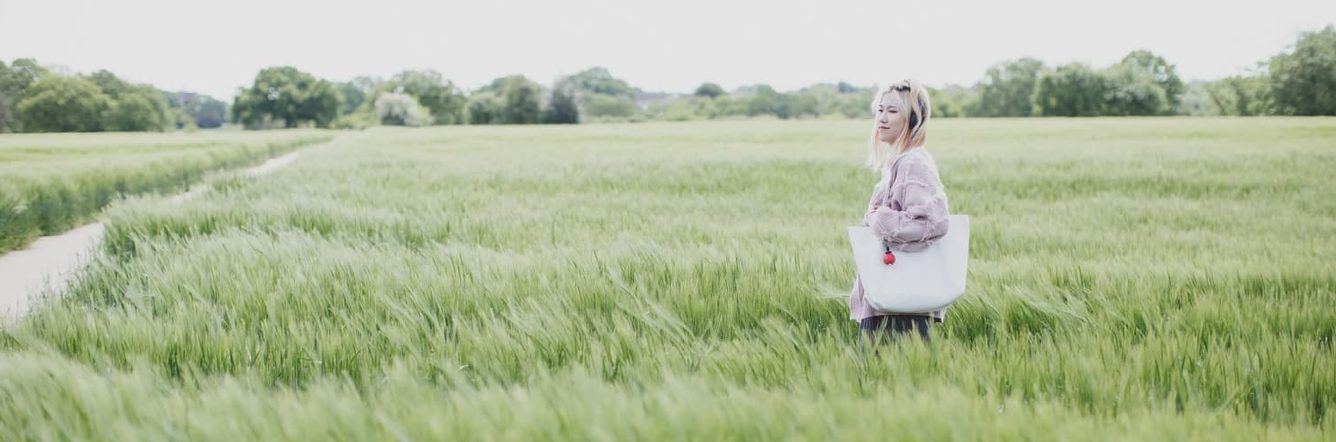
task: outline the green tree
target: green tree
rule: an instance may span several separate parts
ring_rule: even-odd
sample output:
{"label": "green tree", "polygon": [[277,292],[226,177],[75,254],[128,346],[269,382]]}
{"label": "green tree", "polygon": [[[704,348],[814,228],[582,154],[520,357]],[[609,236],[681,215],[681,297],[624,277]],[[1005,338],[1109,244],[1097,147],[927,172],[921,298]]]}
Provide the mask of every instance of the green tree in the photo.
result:
{"label": "green tree", "polygon": [[337,83],[336,87],[339,91],[342,98],[342,103],[341,114],[351,114],[359,110],[369,97],[373,96],[382,83],[378,80],[370,77],[361,76],[357,77],[350,81]]}
{"label": "green tree", "polygon": [[570,87],[577,96],[592,94],[633,97],[640,91],[623,80],[616,78],[605,67],[593,67],[566,77],[558,82],[559,86]]}
{"label": "green tree", "polygon": [[149,85],[135,84],[128,83],[109,71],[100,70],[88,76],[89,80],[98,86],[101,91],[109,97],[111,103],[105,117],[104,129],[114,131],[161,131],[175,124],[175,113],[161,92]]}
{"label": "green tree", "polygon": [[16,111],[15,107],[21,96],[17,91],[11,91],[8,82],[10,76],[12,75],[10,70],[3,60],[0,60],[0,133],[13,132],[17,130]]}
{"label": "green tree", "polygon": [[1306,32],[1301,35],[1292,52],[1278,54],[1270,59],[1270,95],[1278,113],[1288,115],[1336,115],[1336,26],[1329,25],[1320,31]]}
{"label": "green tree", "polygon": [[777,115],[782,111],[783,105],[781,95],[771,86],[764,84],[760,84],[749,87],[743,89],[740,95],[745,96],[745,113],[748,116],[771,115]]}
{"label": "green tree", "polygon": [[1170,105],[1166,90],[1161,86],[1153,73],[1133,64],[1117,64],[1104,71],[1105,80],[1108,87],[1105,97],[1104,115],[1129,116],[1165,115],[1174,108]]}
{"label": "green tree", "polygon": [[429,109],[422,105],[411,95],[399,93],[382,93],[376,99],[374,103],[375,112],[381,124],[388,125],[419,126],[430,124],[433,120]]}
{"label": "green tree", "polygon": [[[830,113],[842,116],[846,118],[871,118],[873,114],[871,108],[872,96],[876,87],[856,87],[849,83],[842,81],[836,84],[836,90],[839,94],[831,105]],[[934,106],[938,97],[933,96]],[[934,109],[934,117],[938,111]]]}
{"label": "green tree", "polygon": [[969,88],[952,84],[940,89],[929,88],[932,100],[932,118],[952,118],[965,116],[965,106],[973,97],[973,90]]}
{"label": "green tree", "polygon": [[1252,75],[1232,76],[1206,84],[1206,89],[1219,115],[1242,116],[1268,115],[1274,112],[1269,91],[1268,77],[1257,74]]}
{"label": "green tree", "polygon": [[104,93],[113,98],[122,93],[129,91],[131,86],[113,73],[106,70],[100,70],[88,75],[87,79],[96,85]]}
{"label": "green tree", "polygon": [[29,87],[48,71],[32,59],[22,58],[15,59],[9,67],[0,60],[0,133],[11,132],[17,132],[21,130],[17,107],[19,102],[25,98]]}
{"label": "green tree", "polygon": [[631,86],[627,82],[612,75],[605,67],[594,67],[560,78],[554,83],[554,89],[566,90],[572,94],[578,105],[580,115],[595,118],[629,118],[639,110],[635,104],[636,97],[642,91]]}
{"label": "green tree", "polygon": [[463,124],[465,120],[465,109],[467,105],[467,97],[449,81],[444,79],[438,71],[432,70],[406,70],[392,77],[381,89],[411,95],[430,110],[436,124]]}
{"label": "green tree", "polygon": [[793,93],[783,94],[787,97],[785,100],[785,110],[788,118],[817,117],[823,113],[822,105],[825,98],[823,94],[811,89],[806,89]]}
{"label": "green tree", "polygon": [[753,86],[742,88],[737,95],[743,108],[743,113],[748,116],[773,115],[782,119],[797,118],[806,115],[815,115],[818,102],[812,95],[792,94],[779,92],[769,85],[761,84]]}
{"label": "green tree", "polygon": [[111,106],[111,100],[94,83],[81,77],[56,75],[47,73],[27,88],[26,97],[16,105],[20,124],[25,132],[87,132],[104,130],[103,118]]}
{"label": "green tree", "polygon": [[481,125],[490,124],[497,124],[501,123],[502,115],[504,104],[499,96],[494,92],[486,90],[481,90],[470,95],[467,107],[467,115],[469,124]]}
{"label": "green tree", "polygon": [[1041,78],[1035,92],[1035,102],[1037,114],[1045,116],[1096,116],[1102,114],[1108,88],[1103,75],[1084,64],[1073,63],[1058,67]]}
{"label": "green tree", "polygon": [[161,131],[173,121],[167,118],[170,114],[166,111],[164,102],[158,94],[149,95],[136,93],[124,93],[112,101],[104,122],[106,130],[121,131]]}
{"label": "green tree", "polygon": [[989,117],[1017,117],[1035,115],[1032,99],[1041,73],[1044,67],[1043,63],[1038,60],[1030,58],[1023,58],[1017,60],[1000,63],[988,68],[983,81],[977,85],[978,95],[967,107],[967,112],[970,116]]}
{"label": "green tree", "polygon": [[479,91],[492,93],[499,97],[501,106],[497,115],[488,115],[489,124],[532,124],[539,123],[543,114],[543,105],[542,101],[543,89],[541,85],[521,75],[514,75],[495,79],[492,83]]}
{"label": "green tree", "polygon": [[504,96],[505,108],[503,113],[505,122],[512,124],[533,124],[539,122],[542,114],[542,87],[537,83],[520,77],[512,81],[507,88]]}
{"label": "green tree", "polygon": [[1159,110],[1157,114],[1162,115],[1170,114],[1179,105],[1181,97],[1185,90],[1185,85],[1176,73],[1175,66],[1160,56],[1144,49],[1131,52],[1118,64],[1133,69],[1139,69],[1149,73],[1155,84],[1163,90],[1167,106]]}
{"label": "green tree", "polygon": [[310,122],[319,127],[327,127],[339,114],[341,97],[331,83],[289,66],[265,68],[258,73],[252,87],[240,90],[232,107],[233,121],[240,122],[248,128],[267,128],[280,123],[285,127],[297,127],[304,122]]}
{"label": "green tree", "polygon": [[635,114],[636,110],[635,104],[630,98],[623,96],[615,96],[599,94],[585,95],[584,113],[591,117],[620,118],[628,118]]}
{"label": "green tree", "polygon": [[868,115],[868,103],[871,90],[862,90],[844,82],[838,83],[820,83],[808,86],[789,94],[793,97],[790,110],[797,116],[843,115],[846,100],[859,102],[854,112],[856,117],[863,117]]}
{"label": "green tree", "polygon": [[695,96],[713,98],[726,94],[725,90],[722,87],[715,83],[710,82],[706,82],[696,88],[693,95]]}
{"label": "green tree", "polygon": [[545,117],[545,122],[552,124],[577,124],[580,120],[580,111],[575,97],[575,93],[567,88],[559,87],[555,87],[552,91],[549,101],[549,105],[547,113]]}
{"label": "green tree", "polygon": [[226,122],[227,114],[227,103],[205,95],[197,95],[198,99],[197,104],[190,112],[190,114],[198,128],[215,128],[220,127]]}
{"label": "green tree", "polygon": [[679,97],[674,100],[651,104],[647,112],[649,117],[656,120],[671,121],[684,121],[697,120],[703,118],[711,118],[709,107],[717,99],[709,97],[691,95]]}

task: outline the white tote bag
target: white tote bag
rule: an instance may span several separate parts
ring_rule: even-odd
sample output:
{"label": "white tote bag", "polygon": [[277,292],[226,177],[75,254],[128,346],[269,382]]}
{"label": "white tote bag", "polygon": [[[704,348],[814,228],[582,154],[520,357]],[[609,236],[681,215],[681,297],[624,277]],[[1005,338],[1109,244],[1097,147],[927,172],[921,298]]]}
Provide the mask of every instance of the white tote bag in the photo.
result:
{"label": "white tote bag", "polygon": [[904,252],[892,250],[896,259],[893,265],[883,263],[885,251],[882,240],[868,226],[853,226],[848,228],[855,264],[863,285],[865,300],[877,311],[891,313],[925,313],[942,309],[957,300],[965,292],[969,241],[969,219],[967,215],[950,215],[947,234],[938,239],[927,248],[917,252]]}

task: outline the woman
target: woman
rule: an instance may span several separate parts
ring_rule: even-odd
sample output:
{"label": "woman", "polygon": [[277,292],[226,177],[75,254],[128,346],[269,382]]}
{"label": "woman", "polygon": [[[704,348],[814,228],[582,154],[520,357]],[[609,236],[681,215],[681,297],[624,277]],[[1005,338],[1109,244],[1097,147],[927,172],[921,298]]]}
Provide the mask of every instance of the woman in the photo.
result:
{"label": "woman", "polygon": [[[878,91],[872,104],[876,117],[872,137],[869,142],[868,166],[881,172],[882,180],[874,187],[868,210],[864,216],[863,225],[868,226],[895,251],[910,252],[921,251],[947,233],[949,223],[947,199],[933,158],[925,149],[926,127],[931,115],[930,101],[926,90],[914,80],[905,80]],[[861,278],[856,277],[849,301],[851,320],[858,321],[862,339],[892,338],[915,331],[925,342],[929,340],[929,321],[943,322],[946,309],[929,313],[905,314],[874,311],[865,300]]]}

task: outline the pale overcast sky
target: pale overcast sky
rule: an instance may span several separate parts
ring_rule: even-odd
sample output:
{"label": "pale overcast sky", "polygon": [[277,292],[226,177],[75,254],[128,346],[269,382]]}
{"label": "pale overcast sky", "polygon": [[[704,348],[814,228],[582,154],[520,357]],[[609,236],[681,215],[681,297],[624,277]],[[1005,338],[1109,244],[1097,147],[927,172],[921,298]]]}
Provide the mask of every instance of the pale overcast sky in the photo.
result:
{"label": "pale overcast sky", "polygon": [[346,80],[359,75],[385,76],[406,68],[434,68],[463,88],[476,88],[499,76],[519,73],[549,85],[558,76],[600,64],[634,85],[650,91],[688,92],[703,81],[714,81],[730,89],[744,84],[767,83],[785,91],[818,82],[845,80],[858,84],[881,84],[910,76],[931,85],[975,83],[990,64],[1027,55],[1051,64],[1079,61],[1101,66],[1114,62],[1133,49],[1148,48],[1175,63],[1183,79],[1211,79],[1238,73],[1292,44],[1300,31],[1315,30],[1336,21],[1336,0],[1206,1],[1138,0],[1087,2],[1071,0],[838,1],[562,0],[540,1],[474,0],[469,1],[159,0],[0,0],[0,60],[28,57],[83,73],[104,68],[138,82],[147,82],[164,89],[197,91],[228,99],[264,66],[291,65],[331,80]]}

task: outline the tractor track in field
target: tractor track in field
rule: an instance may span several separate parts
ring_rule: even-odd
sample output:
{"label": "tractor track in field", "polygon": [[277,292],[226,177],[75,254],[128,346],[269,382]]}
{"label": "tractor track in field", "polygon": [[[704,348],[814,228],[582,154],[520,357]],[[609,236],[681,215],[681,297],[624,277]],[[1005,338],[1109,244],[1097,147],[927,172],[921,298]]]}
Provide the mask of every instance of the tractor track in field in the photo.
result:
{"label": "tractor track in field", "polygon": [[[76,274],[88,264],[102,240],[105,230],[104,222],[98,221],[81,226],[59,234],[41,237],[24,249],[0,255],[0,326],[17,322],[45,297],[59,296]],[[327,141],[269,159],[242,172],[246,176],[260,176],[283,168],[293,163],[302,152],[329,143]],[[182,203],[208,192],[212,188],[202,183],[193,186],[185,192],[169,197],[168,202],[174,204]]]}

